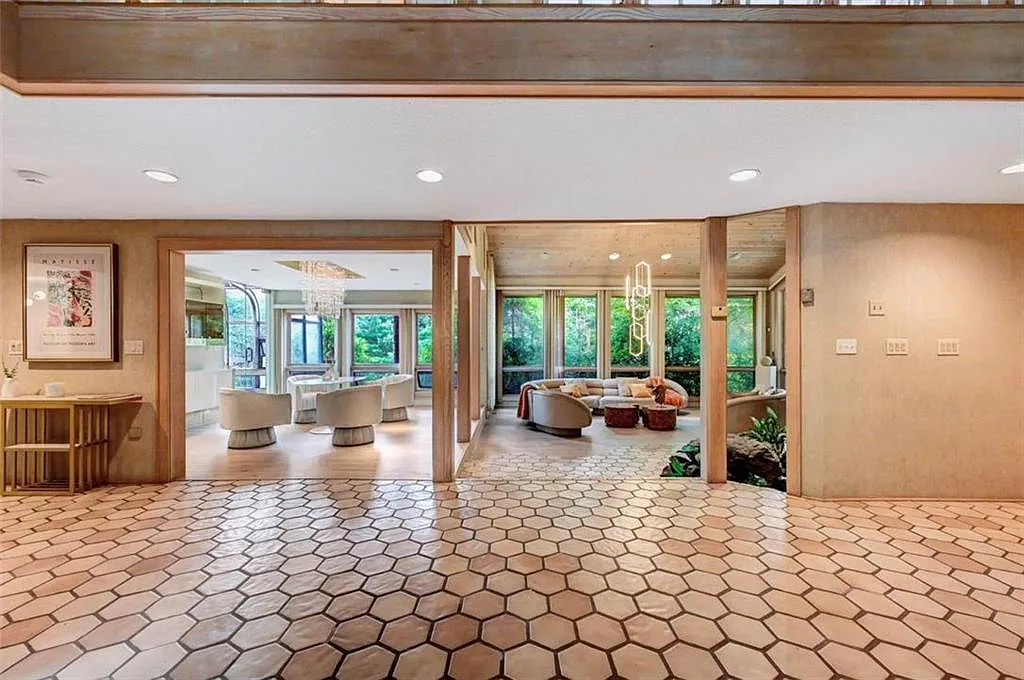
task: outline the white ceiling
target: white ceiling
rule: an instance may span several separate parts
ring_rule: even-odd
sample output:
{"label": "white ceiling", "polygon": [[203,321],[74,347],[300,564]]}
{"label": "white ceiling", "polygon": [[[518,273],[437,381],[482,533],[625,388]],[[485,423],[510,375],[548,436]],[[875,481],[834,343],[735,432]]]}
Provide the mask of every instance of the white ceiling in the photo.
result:
{"label": "white ceiling", "polygon": [[[696,218],[823,201],[1024,202],[1024,176],[1000,176],[1000,167],[1024,160],[1024,102],[789,101],[274,98],[22,98],[4,89],[0,95],[3,140],[2,213],[4,217],[96,218],[385,218],[493,220]],[[141,176],[141,169],[165,168],[182,176],[179,185],[160,185]],[[763,177],[743,185],[726,181],[728,172],[753,165],[763,170]],[[13,174],[19,168],[38,170],[53,178],[44,187],[25,183]],[[441,184],[422,184],[413,174],[425,166],[445,172]]]}
{"label": "white ceiling", "polygon": [[[221,278],[269,290],[300,290],[302,286],[302,273],[276,262],[283,260],[326,260],[343,266],[366,278],[347,280],[347,290],[431,290],[431,253],[363,252],[242,251],[218,252],[186,254],[186,267]],[[398,267],[398,272],[389,271],[393,267]]]}

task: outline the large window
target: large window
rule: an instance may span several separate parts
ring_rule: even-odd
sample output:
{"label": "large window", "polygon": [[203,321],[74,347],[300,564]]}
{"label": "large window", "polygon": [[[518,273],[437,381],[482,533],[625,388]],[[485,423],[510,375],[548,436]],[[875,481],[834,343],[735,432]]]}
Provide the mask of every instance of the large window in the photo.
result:
{"label": "large window", "polygon": [[524,382],[544,378],[544,308],[543,297],[539,295],[521,296],[509,296],[502,297],[502,394],[518,394],[521,386]]}
{"label": "large window", "polygon": [[597,378],[597,300],[595,296],[565,296],[563,300],[563,378]]}
{"label": "large window", "polygon": [[398,373],[399,369],[399,318],[398,314],[372,313],[355,313],[353,317],[352,332],[353,340],[352,345],[353,349],[352,376],[374,379]]}
{"label": "large window", "polygon": [[610,301],[611,313],[611,377],[644,377],[650,374],[649,363],[649,346],[645,345],[643,353],[637,357],[629,353],[629,338],[631,319],[631,314],[627,308],[625,298],[621,296],[613,296]]}
{"label": "large window", "polygon": [[418,389],[427,390],[432,389],[432,317],[430,313],[416,312],[416,383]]}
{"label": "large window", "polygon": [[234,369],[234,388],[261,390],[266,389],[266,339],[268,312],[266,291],[229,283],[225,287],[226,304],[227,366]]}
{"label": "large window", "polygon": [[[665,300],[665,355],[666,377],[680,383],[691,395],[700,395],[700,336],[701,320],[700,301],[697,296],[667,296]],[[754,388],[755,347],[754,296],[730,296],[727,301],[728,316],[727,321],[727,389],[731,392],[743,392]]]}
{"label": "large window", "polygon": [[755,327],[754,296],[732,296],[728,298],[727,345],[728,370],[727,385],[729,392],[744,392],[752,390],[755,386]]}
{"label": "large window", "polygon": [[664,303],[665,309],[665,368],[666,377],[677,382],[685,388],[688,394],[696,396],[700,394],[700,366],[701,316],[699,296],[666,296]]}
{"label": "large window", "polygon": [[[322,366],[334,364],[335,359],[335,339],[337,324],[335,318],[316,315],[300,314],[290,314],[289,319],[289,336],[290,342],[289,363],[293,365],[307,365],[313,367],[309,372],[322,372]],[[293,369],[289,374],[297,374]]]}

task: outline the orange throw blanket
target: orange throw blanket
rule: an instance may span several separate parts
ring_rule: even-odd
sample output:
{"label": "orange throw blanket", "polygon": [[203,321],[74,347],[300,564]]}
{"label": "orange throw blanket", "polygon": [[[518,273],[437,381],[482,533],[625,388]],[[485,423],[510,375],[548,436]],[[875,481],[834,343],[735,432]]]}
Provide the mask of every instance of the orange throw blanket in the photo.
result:
{"label": "orange throw blanket", "polygon": [[524,420],[530,420],[528,393],[537,388],[532,385],[524,385],[520,393],[517,409],[517,418]]}

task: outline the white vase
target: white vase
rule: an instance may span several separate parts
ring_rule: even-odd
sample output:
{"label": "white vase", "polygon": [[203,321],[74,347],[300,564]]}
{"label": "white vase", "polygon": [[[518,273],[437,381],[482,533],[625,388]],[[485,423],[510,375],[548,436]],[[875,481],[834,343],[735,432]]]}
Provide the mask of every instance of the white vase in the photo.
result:
{"label": "white vase", "polygon": [[18,384],[16,378],[4,378],[2,385],[0,388],[0,397],[7,398],[18,397]]}

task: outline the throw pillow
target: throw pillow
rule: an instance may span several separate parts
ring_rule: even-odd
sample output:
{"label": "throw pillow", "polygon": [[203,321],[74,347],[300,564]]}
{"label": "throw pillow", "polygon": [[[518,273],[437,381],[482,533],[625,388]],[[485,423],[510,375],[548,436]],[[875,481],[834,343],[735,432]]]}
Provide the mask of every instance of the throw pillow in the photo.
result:
{"label": "throw pillow", "polygon": [[651,393],[647,386],[642,383],[628,384],[631,398],[651,398]]}
{"label": "throw pillow", "polygon": [[666,389],[663,403],[667,405],[674,406],[678,408],[685,406],[685,401],[679,393],[671,389]]}
{"label": "throw pillow", "polygon": [[631,395],[629,385],[644,382],[638,378],[619,378],[616,379],[618,391],[618,396],[623,397],[630,397]]}

